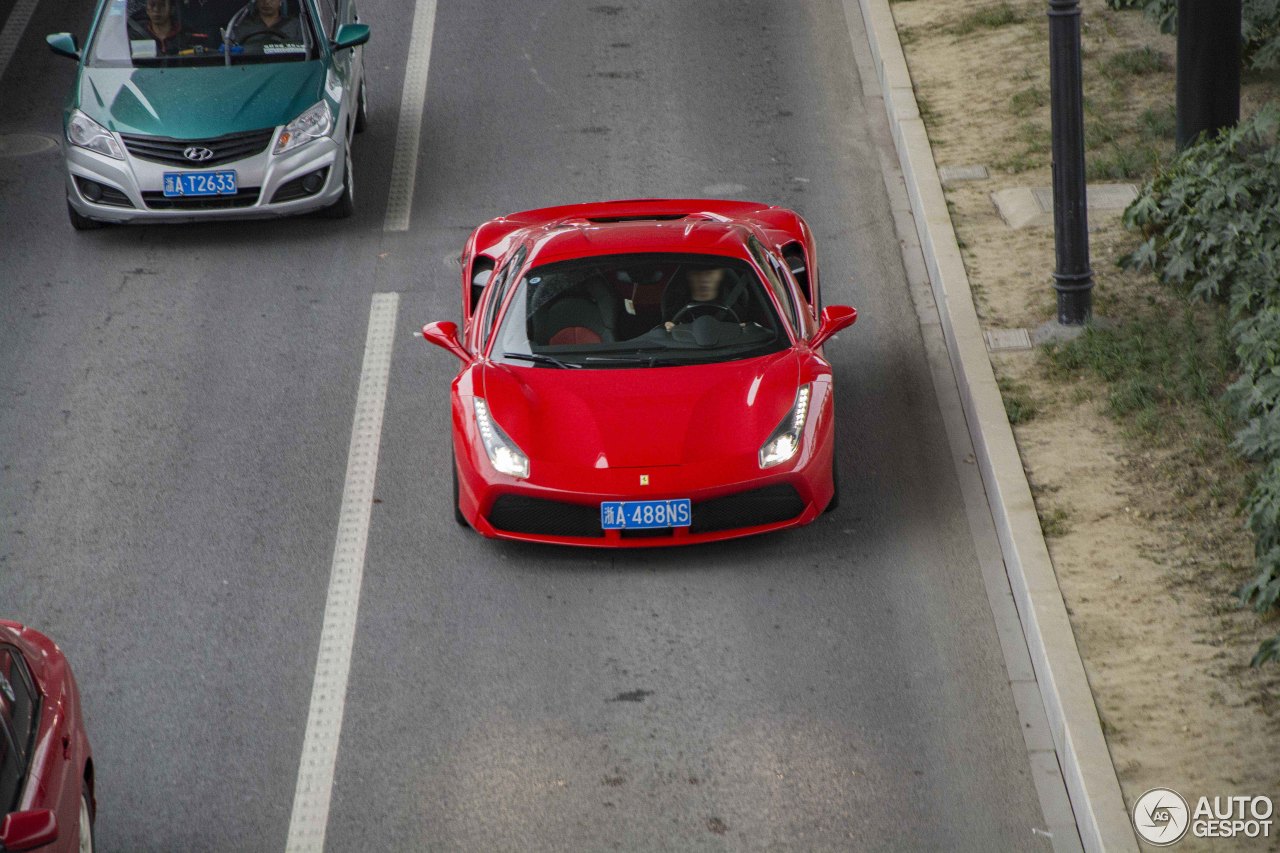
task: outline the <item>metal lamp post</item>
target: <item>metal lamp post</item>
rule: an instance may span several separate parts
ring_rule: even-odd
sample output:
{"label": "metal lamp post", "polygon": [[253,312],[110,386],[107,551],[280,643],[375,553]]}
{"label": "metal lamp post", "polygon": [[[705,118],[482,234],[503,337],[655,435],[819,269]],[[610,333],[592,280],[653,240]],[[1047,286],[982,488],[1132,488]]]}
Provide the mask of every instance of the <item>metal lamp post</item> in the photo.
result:
{"label": "metal lamp post", "polygon": [[1203,133],[1211,136],[1220,130],[1238,124],[1240,114],[1242,1],[1238,0],[1179,0],[1177,9],[1178,21],[1176,74],[1176,137],[1179,150],[1188,146]]}
{"label": "metal lamp post", "polygon": [[1052,154],[1056,268],[1053,276],[1057,299],[1058,324],[1081,327],[1091,319],[1093,274],[1090,264],[1086,196],[1080,9],[1079,0],[1049,0],[1049,25]]}

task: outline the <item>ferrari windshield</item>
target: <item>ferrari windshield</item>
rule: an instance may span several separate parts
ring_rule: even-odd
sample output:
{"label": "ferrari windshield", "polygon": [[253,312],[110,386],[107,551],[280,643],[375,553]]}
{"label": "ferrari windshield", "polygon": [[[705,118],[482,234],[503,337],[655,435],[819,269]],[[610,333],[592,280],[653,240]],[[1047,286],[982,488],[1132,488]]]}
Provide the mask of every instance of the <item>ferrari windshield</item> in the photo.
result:
{"label": "ferrari windshield", "polygon": [[103,10],[90,47],[88,65],[95,67],[146,67],[200,64],[205,65],[297,61],[317,58],[317,44],[305,0],[116,0],[110,0]]}
{"label": "ferrari windshield", "polygon": [[720,256],[684,254],[640,254],[595,257],[533,267],[516,282],[509,307],[502,318],[490,356],[496,360],[556,368],[607,368],[650,367],[710,363],[753,357],[784,349],[790,342],[759,277],[746,261]]}

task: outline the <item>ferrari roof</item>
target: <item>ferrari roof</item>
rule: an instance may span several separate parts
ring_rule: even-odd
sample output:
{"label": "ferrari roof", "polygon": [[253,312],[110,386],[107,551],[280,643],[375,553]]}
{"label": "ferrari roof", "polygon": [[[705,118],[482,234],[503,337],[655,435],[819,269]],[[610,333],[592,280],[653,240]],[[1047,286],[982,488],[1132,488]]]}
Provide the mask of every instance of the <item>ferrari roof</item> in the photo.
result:
{"label": "ferrari roof", "polygon": [[749,260],[745,242],[752,232],[747,225],[717,217],[696,214],[677,218],[649,219],[628,219],[620,221],[598,221],[579,217],[551,222],[526,229],[525,238],[532,243],[530,263],[542,264],[582,257],[617,254],[646,253],[688,253],[722,255]]}

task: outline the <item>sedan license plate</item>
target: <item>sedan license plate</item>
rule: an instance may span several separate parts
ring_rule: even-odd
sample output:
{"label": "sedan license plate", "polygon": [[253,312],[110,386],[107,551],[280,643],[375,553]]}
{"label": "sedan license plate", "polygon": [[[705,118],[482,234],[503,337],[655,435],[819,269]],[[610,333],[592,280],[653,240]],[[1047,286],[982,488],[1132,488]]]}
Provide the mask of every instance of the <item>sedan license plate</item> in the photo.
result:
{"label": "sedan license plate", "polygon": [[237,173],[233,170],[226,171],[168,172],[164,174],[163,195],[168,197],[235,195],[237,191]]}
{"label": "sedan license plate", "polygon": [[603,529],[641,529],[687,527],[691,524],[691,499],[674,499],[668,500],[602,502],[601,507],[601,521]]}

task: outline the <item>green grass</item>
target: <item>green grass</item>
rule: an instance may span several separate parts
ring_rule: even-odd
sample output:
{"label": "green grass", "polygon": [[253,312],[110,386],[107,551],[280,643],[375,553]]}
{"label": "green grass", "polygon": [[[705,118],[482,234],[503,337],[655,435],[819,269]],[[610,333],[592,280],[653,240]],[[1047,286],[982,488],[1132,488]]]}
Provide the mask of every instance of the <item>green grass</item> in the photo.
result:
{"label": "green grass", "polygon": [[1148,108],[1139,116],[1139,127],[1144,138],[1150,142],[1174,140],[1176,136],[1176,108],[1172,103],[1162,108]]}
{"label": "green grass", "polygon": [[1106,181],[1143,179],[1150,175],[1161,160],[1161,151],[1152,145],[1140,142],[1124,141],[1115,141],[1104,151],[1091,150],[1086,163],[1086,177],[1088,181]]}
{"label": "green grass", "polygon": [[1043,154],[1022,151],[994,163],[995,168],[1010,174],[1019,174],[1048,164],[1047,159]]}
{"label": "green grass", "polygon": [[938,114],[929,101],[917,91],[916,96],[917,108],[921,118],[926,124],[930,124],[938,118]]}
{"label": "green grass", "polygon": [[1022,17],[1019,11],[1006,3],[977,10],[964,16],[951,28],[951,32],[956,35],[966,35],[981,29],[996,29],[1022,21]]}
{"label": "green grass", "polygon": [[1112,78],[1124,76],[1143,76],[1168,71],[1170,66],[1167,58],[1164,54],[1145,45],[1144,47],[1120,52],[1107,57],[1101,64],[1102,70],[1105,75]]}
{"label": "green grass", "polygon": [[1029,394],[1027,387],[1023,384],[1001,378],[998,382],[1007,416],[1011,424],[1022,424],[1034,419],[1040,412],[1039,406]]}
{"label": "green grass", "polygon": [[1014,115],[1021,118],[1025,118],[1036,110],[1048,105],[1048,92],[1042,88],[1033,86],[1022,90],[1014,94],[1010,100],[1010,108]]}
{"label": "green grass", "polygon": [[1038,512],[1044,536],[1050,538],[1063,536],[1070,531],[1069,521],[1069,515],[1063,508],[1053,508],[1055,509]]}
{"label": "green grass", "polygon": [[1086,149],[1095,149],[1114,142],[1120,137],[1120,129],[1115,124],[1106,118],[1098,117],[1085,122],[1084,127]]}
{"label": "green grass", "polygon": [[1027,121],[1020,126],[1018,132],[1018,138],[1025,145],[1024,151],[1028,154],[1047,154],[1051,150],[1052,142],[1050,129],[1039,123],[1032,121]]}
{"label": "green grass", "polygon": [[1139,436],[1165,440],[1185,432],[1188,412],[1199,412],[1224,441],[1229,439],[1234,426],[1219,396],[1230,380],[1234,364],[1228,334],[1229,322],[1222,306],[1184,305],[1168,308],[1154,301],[1134,314],[1117,318],[1119,324],[1110,328],[1091,327],[1074,340],[1046,348],[1052,371],[1063,377],[1086,370],[1104,381],[1108,409],[1113,416],[1132,427]]}

